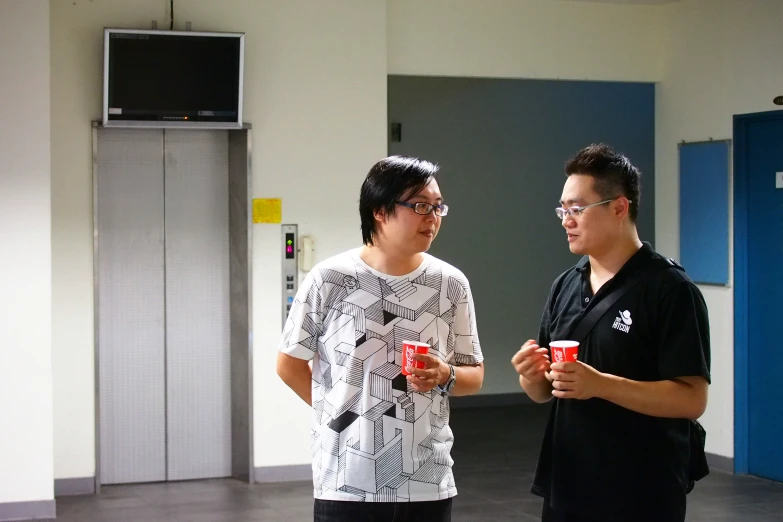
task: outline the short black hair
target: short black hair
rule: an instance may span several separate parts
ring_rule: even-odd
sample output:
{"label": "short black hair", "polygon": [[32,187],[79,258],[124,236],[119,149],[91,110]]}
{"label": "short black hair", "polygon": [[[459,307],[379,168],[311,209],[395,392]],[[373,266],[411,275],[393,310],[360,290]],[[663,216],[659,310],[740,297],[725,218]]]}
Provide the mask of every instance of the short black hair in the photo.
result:
{"label": "short black hair", "polygon": [[365,245],[373,245],[373,235],[375,231],[375,214],[380,211],[384,211],[388,215],[393,215],[396,209],[397,203],[416,194],[425,188],[435,177],[439,170],[438,166],[428,161],[413,157],[396,155],[388,157],[379,161],[371,168],[362,185],[360,192],[359,211],[361,219],[362,238]]}
{"label": "short black hair", "polygon": [[616,152],[608,145],[600,143],[591,145],[582,149],[572,158],[565,163],[565,172],[567,177],[574,174],[592,176],[595,181],[594,186],[596,191],[602,199],[610,199],[624,196],[630,201],[629,214],[631,221],[635,223],[637,219],[640,204],[641,190],[641,172],[623,155]]}

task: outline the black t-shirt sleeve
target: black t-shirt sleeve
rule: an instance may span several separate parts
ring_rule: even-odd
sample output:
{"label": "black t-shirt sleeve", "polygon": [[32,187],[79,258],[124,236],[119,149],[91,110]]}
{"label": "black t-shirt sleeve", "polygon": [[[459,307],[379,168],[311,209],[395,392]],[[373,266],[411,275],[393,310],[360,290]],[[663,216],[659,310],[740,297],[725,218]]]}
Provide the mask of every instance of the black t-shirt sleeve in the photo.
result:
{"label": "black t-shirt sleeve", "polygon": [[550,328],[553,304],[555,299],[555,289],[557,285],[557,280],[553,285],[546,302],[541,318],[537,340],[539,346],[544,347],[548,347],[551,340],[550,337]]}
{"label": "black t-shirt sleeve", "polygon": [[658,363],[661,379],[671,379],[688,376],[703,376],[710,382],[710,366],[711,358],[708,313],[705,301],[698,287],[690,281],[682,281],[673,285],[665,294],[660,304],[659,341]]}

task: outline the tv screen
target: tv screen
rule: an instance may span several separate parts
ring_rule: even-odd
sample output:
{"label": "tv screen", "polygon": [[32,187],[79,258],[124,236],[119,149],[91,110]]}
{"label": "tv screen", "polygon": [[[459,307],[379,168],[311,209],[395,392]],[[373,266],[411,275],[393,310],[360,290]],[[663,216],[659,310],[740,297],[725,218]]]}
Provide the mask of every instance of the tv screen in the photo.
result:
{"label": "tv screen", "polygon": [[235,33],[209,33],[148,30],[106,29],[104,45],[104,107],[103,122],[105,126],[186,127],[240,128],[242,124],[242,99],[244,34]]}

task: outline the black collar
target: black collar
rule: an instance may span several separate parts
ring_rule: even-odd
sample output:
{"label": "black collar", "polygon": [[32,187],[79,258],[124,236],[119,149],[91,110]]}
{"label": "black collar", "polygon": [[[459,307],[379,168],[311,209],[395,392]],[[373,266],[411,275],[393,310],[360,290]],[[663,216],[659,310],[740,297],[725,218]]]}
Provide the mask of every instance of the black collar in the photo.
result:
{"label": "black collar", "polygon": [[[612,279],[616,279],[620,276],[625,277],[626,275],[635,274],[642,270],[646,266],[648,261],[656,254],[650,243],[644,241],[640,249],[631,256]],[[590,275],[590,269],[589,256],[583,256],[575,267],[576,271],[586,277]]]}

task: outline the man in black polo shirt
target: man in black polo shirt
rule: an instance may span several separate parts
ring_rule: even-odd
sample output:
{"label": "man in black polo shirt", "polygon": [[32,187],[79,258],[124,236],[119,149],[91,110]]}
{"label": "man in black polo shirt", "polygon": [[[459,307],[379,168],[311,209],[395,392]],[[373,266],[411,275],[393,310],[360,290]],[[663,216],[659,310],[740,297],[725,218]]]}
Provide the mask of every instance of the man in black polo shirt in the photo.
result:
{"label": "man in black polo shirt", "polygon": [[[665,263],[649,244],[640,241],[635,225],[640,202],[640,172],[624,157],[603,144],[586,147],[565,165],[567,176],[557,214],[562,221],[571,252],[585,257],[555,280],[544,310],[537,342],[529,339],[512,359],[523,390],[539,404],[554,398],[532,490],[544,499],[543,522],[683,522],[685,515],[689,457],[689,419],[699,418],[707,406],[710,358],[708,314],[702,293],[680,268],[661,268]],[[578,362],[550,363],[548,348],[550,341],[570,339],[582,317],[618,288],[625,288],[629,280],[637,280],[597,322],[579,347]]]}

